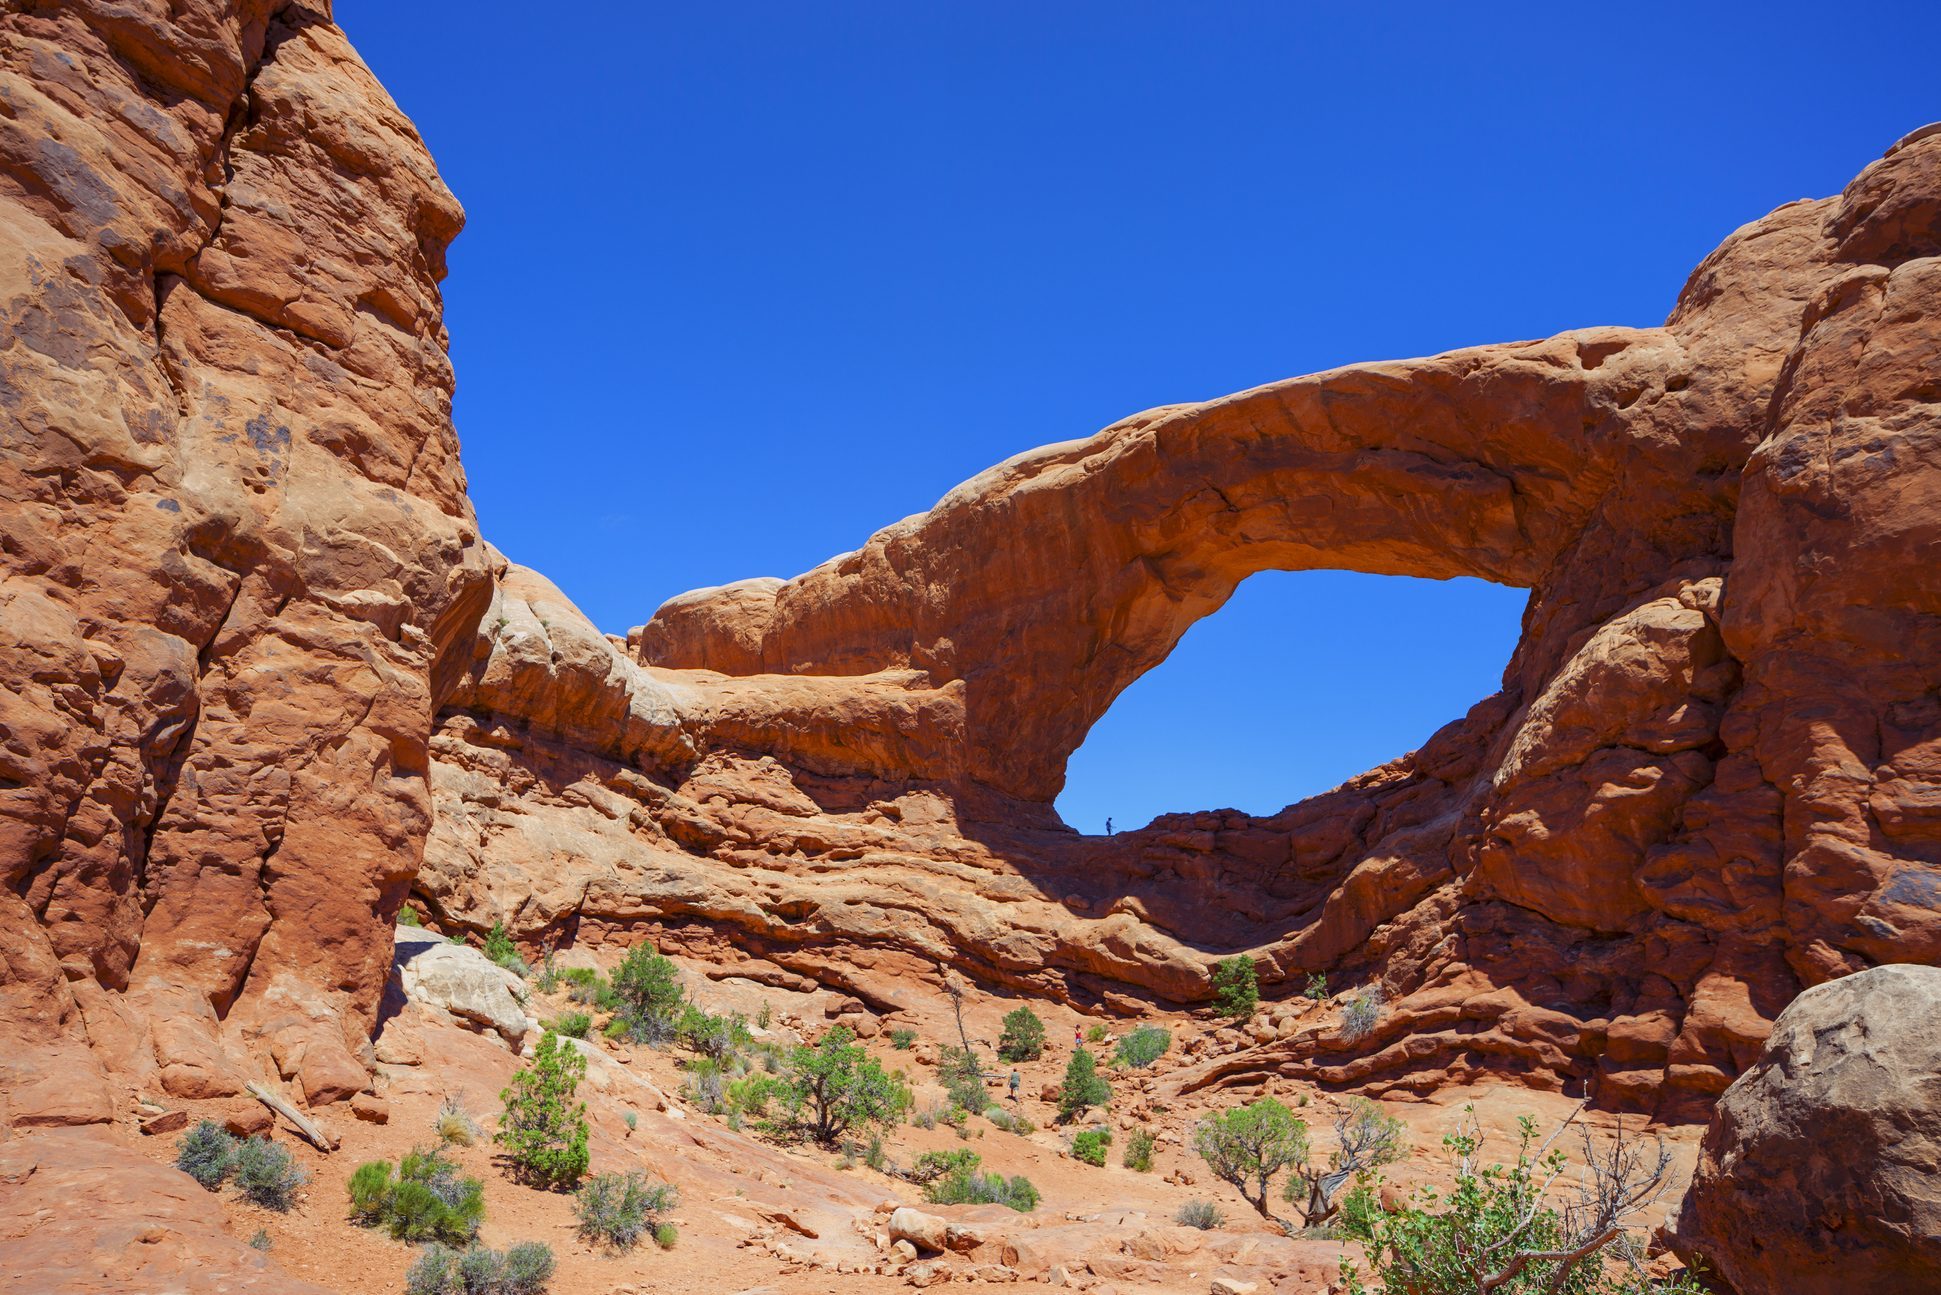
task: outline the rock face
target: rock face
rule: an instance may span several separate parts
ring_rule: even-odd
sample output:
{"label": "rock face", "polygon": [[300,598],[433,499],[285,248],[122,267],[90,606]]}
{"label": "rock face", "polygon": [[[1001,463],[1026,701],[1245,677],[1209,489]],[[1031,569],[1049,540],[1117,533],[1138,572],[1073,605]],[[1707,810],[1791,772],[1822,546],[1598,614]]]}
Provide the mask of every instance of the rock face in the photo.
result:
{"label": "rock face", "polygon": [[[1911,135],[1834,199],[1792,204],[1737,232],[1693,274],[1664,328],[1606,328],[1299,378],[1203,404],[1171,406],[1006,462],[798,580],[750,582],[678,597],[621,643],[478,540],[458,463],[437,284],[461,215],[417,137],[315,2],[49,0],[0,15],[0,255],[7,343],[0,355],[0,1127],[107,1121],[138,1091],[212,1099],[268,1077],[318,1105],[364,1089],[397,906],[413,887],[447,930],[506,920],[529,945],[648,934],[758,979],[827,981],[880,1006],[939,968],[1110,1008],[1205,999],[1215,956],[1252,952],[1273,995],[1324,969],[1340,984],[1380,978],[1390,1006],[1351,1044],[1328,1013],[1264,1039],[1246,1063],[1379,1091],[1485,1074],[1591,1087],[1604,1104],[1698,1113],[1755,1057],[1776,1013],[1803,988],[1885,961],[1941,961],[1941,389],[1941,132]],[[1531,590],[1524,634],[1498,692],[1403,758],[1277,815],[1180,815],[1108,840],[1076,836],[1050,810],[1068,756],[1113,698],[1256,570],[1319,567],[1499,580]]]}
{"label": "rock face", "polygon": [[441,1012],[475,1029],[501,1037],[516,1052],[540,1024],[525,1009],[526,989],[520,977],[496,965],[475,949],[459,946],[424,930],[399,926],[395,933],[394,967],[398,992],[405,1001]]}
{"label": "rock face", "polygon": [[370,1031],[390,958],[390,922],[416,871],[430,816],[426,739],[443,690],[491,591],[448,415],[452,385],[436,285],[462,216],[416,134],[329,21],[326,6],[271,0],[183,0],[167,5],[68,0],[8,7],[0,22],[0,320],[0,682],[0,1126],[106,1121],[131,1087],[191,1098],[235,1093],[249,1077],[287,1078],[312,1103],[364,1088]]}
{"label": "rock face", "polygon": [[1941,968],[1890,964],[1807,990],[1782,1013],[1758,1061],[1723,1093],[1705,1137],[1698,1168],[1679,1221],[1675,1244],[1682,1255],[1699,1257],[1745,1295],[1779,1290],[1804,1295],[1886,1295],[1941,1288]]}
{"label": "rock face", "polygon": [[[1941,128],[1910,135],[1833,199],[1793,203],[1736,232],[1694,272],[1663,328],[1609,328],[1307,376],[1203,404],[1167,407],[1003,463],[811,573],[684,594],[618,645],[536,575],[502,562],[479,644],[433,738],[434,823],[418,888],[444,921],[480,928],[503,916],[532,944],[642,931],[755,976],[816,978],[890,1006],[907,978],[950,965],[984,980],[1106,1005],[1205,999],[1215,956],[1252,952],[1273,995],[1324,969],[1336,985],[1379,980],[1390,1002],[1372,1033],[1349,1043],[1332,1013],[1276,1034],[1244,1063],[1381,1091],[1493,1074],[1592,1093],[1601,1104],[1696,1117],[1757,1054],[1776,1014],[1803,988],[1883,962],[1941,961],[1941,389]],[[1499,692],[1395,762],[1270,817],[1223,811],[1169,817],[1106,840],[1071,834],[1050,810],[1067,758],[1116,695],[1255,571],[1325,566],[1432,577],[1473,575],[1530,589],[1524,631]]]}

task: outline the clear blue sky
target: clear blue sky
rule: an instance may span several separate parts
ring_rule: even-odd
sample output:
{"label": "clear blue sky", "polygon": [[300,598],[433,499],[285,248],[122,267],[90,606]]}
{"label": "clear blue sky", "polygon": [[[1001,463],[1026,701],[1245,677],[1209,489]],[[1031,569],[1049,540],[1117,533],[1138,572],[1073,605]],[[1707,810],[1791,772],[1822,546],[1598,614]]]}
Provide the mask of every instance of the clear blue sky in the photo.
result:
{"label": "clear blue sky", "polygon": [[[622,633],[675,592],[752,575],[795,575],[1015,451],[1080,435],[1151,404],[1200,399],[1349,361],[1416,355],[1597,323],[1660,323],[1690,268],[1728,232],[1786,200],[1833,193],[1903,132],[1941,115],[1941,4],[1583,6],[1038,3],[653,4],[602,8],[337,0],[336,17],[423,133],[469,215],[446,286],[465,462],[486,536],[552,578],[604,629]],[[1257,577],[1119,701],[1075,759],[1061,810],[1083,831],[1198,807],[1270,811],[1410,748],[1495,687],[1513,641],[1523,596],[1490,587],[1314,573]]]}

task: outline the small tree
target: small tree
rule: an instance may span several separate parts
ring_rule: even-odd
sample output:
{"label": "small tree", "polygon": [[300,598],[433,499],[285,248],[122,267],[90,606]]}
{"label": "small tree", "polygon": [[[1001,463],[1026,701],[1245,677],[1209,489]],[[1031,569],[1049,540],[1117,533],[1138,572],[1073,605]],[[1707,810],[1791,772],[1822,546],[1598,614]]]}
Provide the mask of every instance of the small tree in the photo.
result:
{"label": "small tree", "polygon": [[1293,1166],[1293,1175],[1285,1185],[1283,1198],[1301,1210],[1306,1226],[1318,1226],[1334,1216],[1338,1208],[1337,1198],[1342,1188],[1355,1179],[1401,1159],[1407,1153],[1407,1132],[1405,1124],[1366,1099],[1354,1099],[1334,1123],[1338,1146],[1324,1167],[1309,1165],[1305,1159]]}
{"label": "small tree", "polygon": [[535,1185],[554,1188],[572,1186],[585,1172],[589,1163],[588,1134],[585,1105],[574,1101],[577,1085],[586,1072],[587,1060],[572,1044],[563,1042],[549,1029],[542,1036],[531,1065],[521,1069],[501,1095],[504,1107],[495,1141],[505,1147],[515,1178]]}
{"label": "small tree", "polygon": [[1203,1119],[1194,1130],[1193,1145],[1215,1175],[1235,1187],[1264,1218],[1272,1217],[1267,1205],[1267,1191],[1272,1180],[1284,1167],[1304,1163],[1310,1151],[1306,1125],[1286,1107],[1272,1098],[1263,1097],[1252,1103]]}
{"label": "small tree", "polygon": [[813,1046],[797,1046],[789,1060],[784,1095],[796,1124],[819,1142],[829,1145],[852,1131],[900,1121],[909,1109],[913,1098],[901,1075],[888,1072],[859,1045],[848,1027],[834,1026]]}
{"label": "small tree", "polygon": [[[1480,1165],[1483,1138],[1472,1108],[1456,1131],[1443,1140],[1453,1153],[1455,1185],[1445,1197],[1425,1187],[1408,1209],[1372,1219],[1366,1251],[1387,1295],[1682,1295],[1699,1295],[1702,1288],[1689,1278],[1653,1283],[1642,1270],[1639,1245],[1626,1232],[1627,1226],[1669,1190],[1671,1157],[1660,1141],[1650,1148],[1619,1131],[1614,1143],[1601,1151],[1584,1132],[1585,1166],[1563,1211],[1550,1204],[1550,1192],[1568,1168],[1568,1156],[1552,1147],[1574,1115],[1533,1150],[1535,1122],[1520,1120],[1520,1142],[1514,1166]],[[1344,1264],[1348,1295],[1369,1295],[1357,1272]],[[1607,1271],[1606,1255],[1620,1268],[1617,1275]]]}
{"label": "small tree", "polygon": [[1022,1006],[1010,1012],[1003,1018],[1001,1035],[997,1047],[999,1058],[1009,1064],[1035,1060],[1042,1056],[1045,1044],[1045,1030],[1042,1020],[1027,1006]]}
{"label": "small tree", "polygon": [[953,1105],[973,1114],[983,1114],[991,1102],[985,1086],[981,1062],[974,1052],[955,1047],[946,1046],[942,1051],[938,1067],[938,1072]]}
{"label": "small tree", "polygon": [[684,998],[678,969],[672,961],[658,954],[650,943],[644,942],[632,947],[611,978],[611,988],[617,1001],[617,1011],[636,1035],[659,1043],[673,1036]]}
{"label": "small tree", "polygon": [[1171,1032],[1158,1026],[1142,1025],[1120,1038],[1115,1051],[1114,1064],[1137,1068],[1150,1066],[1170,1049],[1172,1038]]}
{"label": "small tree", "polygon": [[1259,1000],[1257,970],[1252,958],[1243,954],[1220,960],[1215,966],[1212,977],[1215,1010],[1222,1015],[1238,1018],[1250,1017],[1254,1012]]}
{"label": "small tree", "polygon": [[1058,1106],[1061,1119],[1068,1122],[1093,1106],[1102,1106],[1109,1102],[1111,1095],[1110,1085],[1098,1074],[1096,1057],[1087,1049],[1079,1048],[1070,1061],[1059,1091]]}

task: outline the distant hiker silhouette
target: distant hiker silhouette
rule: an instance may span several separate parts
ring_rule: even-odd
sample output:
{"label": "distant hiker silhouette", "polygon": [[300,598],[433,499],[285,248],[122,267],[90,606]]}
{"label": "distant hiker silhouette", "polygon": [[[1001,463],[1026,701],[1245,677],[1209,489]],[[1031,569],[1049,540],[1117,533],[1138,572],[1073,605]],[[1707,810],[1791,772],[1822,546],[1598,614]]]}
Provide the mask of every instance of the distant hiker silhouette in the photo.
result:
{"label": "distant hiker silhouette", "polygon": [[1009,1075],[1009,1087],[1011,1100],[1015,1103],[1018,1099],[1021,1082],[1021,1075],[1015,1068]]}
{"label": "distant hiker silhouette", "polygon": [[1113,821],[1109,816],[1105,823],[1107,835],[1110,836],[1114,835]]}

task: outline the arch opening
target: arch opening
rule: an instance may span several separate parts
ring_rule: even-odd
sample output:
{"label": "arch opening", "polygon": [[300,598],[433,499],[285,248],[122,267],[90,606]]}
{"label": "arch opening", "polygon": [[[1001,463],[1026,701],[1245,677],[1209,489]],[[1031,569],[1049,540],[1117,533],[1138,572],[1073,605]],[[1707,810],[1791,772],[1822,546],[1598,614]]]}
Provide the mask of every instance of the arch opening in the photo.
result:
{"label": "arch opening", "polygon": [[1142,827],[1160,814],[1227,808],[1266,816],[1417,748],[1442,726],[1497,690],[1521,629],[1528,591],[1467,577],[1444,580],[1332,570],[1262,571],[1243,581],[1223,608],[1193,624],[1165,660],[1123,690],[1069,759],[1055,808],[1066,823],[1087,836]]}

